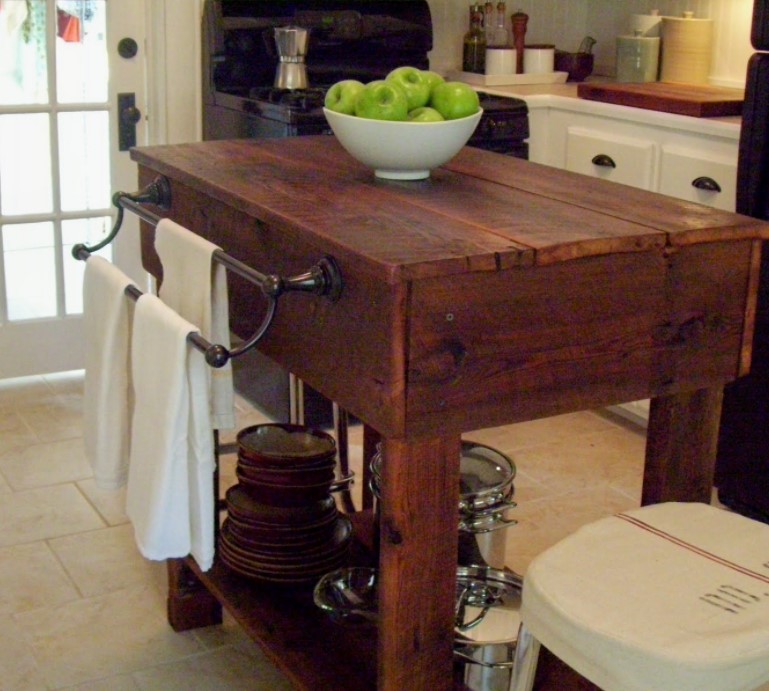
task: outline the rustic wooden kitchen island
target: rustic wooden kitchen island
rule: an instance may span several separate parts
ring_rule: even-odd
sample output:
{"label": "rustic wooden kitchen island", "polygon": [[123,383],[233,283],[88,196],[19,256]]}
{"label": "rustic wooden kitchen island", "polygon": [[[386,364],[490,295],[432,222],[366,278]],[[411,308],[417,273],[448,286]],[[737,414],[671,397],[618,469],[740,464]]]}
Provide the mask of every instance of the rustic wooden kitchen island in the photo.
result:
{"label": "rustic wooden kitchen island", "polygon": [[[385,456],[382,505],[378,636],[371,651],[360,633],[329,623],[309,602],[238,578],[219,564],[203,575],[191,561],[172,561],[168,616],[177,629],[214,622],[222,601],[300,688],[437,691],[451,686],[460,433],[478,428],[652,397],[642,502],[669,500],[709,501],[722,384],[748,371],[761,240],[769,237],[769,225],[753,219],[475,149],[467,149],[428,180],[417,182],[380,181],[346,154],[331,136],[290,139],[211,142],[133,150],[143,186],[160,174],[171,181],[172,205],[162,212],[263,273],[299,274],[325,255],[335,258],[345,283],[337,302],[305,293],[282,296],[275,321],[258,348],[353,414],[382,436]],[[231,275],[231,319],[234,330],[245,338],[262,317],[263,299],[251,284]],[[144,265],[155,274],[161,272],[151,244],[152,228],[142,229]]]}

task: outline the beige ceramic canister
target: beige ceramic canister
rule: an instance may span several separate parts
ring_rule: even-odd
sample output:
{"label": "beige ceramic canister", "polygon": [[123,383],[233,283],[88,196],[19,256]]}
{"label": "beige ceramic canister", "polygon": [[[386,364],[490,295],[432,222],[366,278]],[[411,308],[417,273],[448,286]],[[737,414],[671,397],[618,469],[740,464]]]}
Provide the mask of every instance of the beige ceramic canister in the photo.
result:
{"label": "beige ceramic canister", "polygon": [[616,42],[617,81],[635,83],[656,81],[658,77],[660,42],[660,37],[650,37],[641,35],[641,31],[637,29],[633,36],[618,36]]}
{"label": "beige ceramic canister", "polygon": [[713,29],[713,19],[695,19],[692,12],[684,12],[683,17],[663,17],[661,33],[662,42],[660,80],[667,82],[672,82],[702,84],[707,83],[711,68]]}
{"label": "beige ceramic canister", "polygon": [[659,37],[662,17],[657,9],[651,9],[648,14],[635,14],[631,15],[630,30],[633,36],[636,31],[640,31],[642,36],[649,37]]}

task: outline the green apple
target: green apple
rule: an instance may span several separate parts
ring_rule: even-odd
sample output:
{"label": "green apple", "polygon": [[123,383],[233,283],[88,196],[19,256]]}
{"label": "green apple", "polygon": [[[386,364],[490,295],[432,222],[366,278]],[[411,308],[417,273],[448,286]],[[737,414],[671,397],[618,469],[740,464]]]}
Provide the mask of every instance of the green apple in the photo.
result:
{"label": "green apple", "polygon": [[434,108],[447,120],[463,118],[476,113],[480,108],[478,95],[470,86],[462,82],[454,81],[444,81],[433,88],[429,105]]}
{"label": "green apple", "polygon": [[324,105],[330,110],[344,114],[353,115],[355,111],[355,103],[359,94],[363,90],[364,86],[362,82],[351,79],[338,81],[330,87],[326,93]]}
{"label": "green apple", "polygon": [[412,122],[433,122],[444,121],[444,117],[436,110],[430,107],[420,107],[410,111],[408,114],[407,119]]}
{"label": "green apple", "polygon": [[439,74],[433,71],[429,70],[424,70],[423,74],[427,80],[430,86],[431,92],[436,85],[445,81],[443,77]]}
{"label": "green apple", "polygon": [[386,77],[386,81],[393,81],[399,84],[405,91],[408,101],[408,106],[409,110],[425,106],[429,102],[431,89],[430,84],[423,71],[417,68],[409,66],[404,66],[393,69]]}
{"label": "green apple", "polygon": [[355,116],[371,119],[405,121],[408,113],[408,101],[405,91],[397,82],[382,80],[377,80],[367,83],[357,97],[355,107]]}

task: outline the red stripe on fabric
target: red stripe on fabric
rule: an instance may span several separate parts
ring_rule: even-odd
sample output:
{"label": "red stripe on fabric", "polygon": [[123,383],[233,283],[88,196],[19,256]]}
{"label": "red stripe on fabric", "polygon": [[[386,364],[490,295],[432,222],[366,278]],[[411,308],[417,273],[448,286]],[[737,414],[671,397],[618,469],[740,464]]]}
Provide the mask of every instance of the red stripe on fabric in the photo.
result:
{"label": "red stripe on fabric", "polygon": [[669,541],[670,542],[730,569],[734,570],[742,574],[756,579],[766,584],[769,584],[769,577],[761,574],[702,549],[671,534],[629,515],[620,513],[616,517]]}

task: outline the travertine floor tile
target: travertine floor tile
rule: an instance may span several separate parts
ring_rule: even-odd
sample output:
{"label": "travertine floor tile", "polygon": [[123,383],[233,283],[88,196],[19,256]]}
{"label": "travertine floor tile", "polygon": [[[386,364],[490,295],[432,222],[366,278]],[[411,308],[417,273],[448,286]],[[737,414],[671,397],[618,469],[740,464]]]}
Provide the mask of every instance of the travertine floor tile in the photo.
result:
{"label": "travertine floor tile", "polygon": [[6,691],[42,691],[48,688],[40,672],[30,646],[26,641],[24,634],[10,616],[0,614],[0,688]]}
{"label": "travertine floor tile", "polygon": [[92,478],[88,478],[77,483],[77,486],[87,499],[109,525],[119,525],[129,521],[125,513],[125,503],[126,491],[125,487],[114,490],[105,490],[98,488]]}
{"label": "travertine floor tile", "polygon": [[24,490],[86,479],[92,475],[92,470],[85,456],[81,437],[67,440],[33,444],[0,453],[0,471],[14,490]]}
{"label": "travertine floor tile", "polygon": [[136,691],[141,688],[131,675],[124,674],[112,676],[102,679],[75,685],[75,686],[68,687],[68,691]]}
{"label": "travertine floor tile", "polygon": [[535,446],[581,435],[615,429],[616,425],[603,416],[591,411],[573,413],[513,424],[495,428],[489,428],[466,433],[465,437],[496,448],[505,453],[515,454],[519,449]]}
{"label": "travertine floor tile", "polygon": [[129,523],[123,525],[57,538],[48,541],[49,546],[84,597],[92,597],[142,584],[152,580],[154,565],[140,554],[135,544],[133,528]]}
{"label": "travertine floor tile", "polygon": [[59,688],[116,675],[129,673],[168,662],[182,659],[202,651],[202,647],[190,633],[174,633],[166,622],[164,598],[151,586],[143,585],[92,598],[87,598],[58,607],[40,609],[14,616],[16,621],[27,637],[42,674],[50,688]]}
{"label": "travertine floor tile", "polygon": [[[44,541],[0,548],[0,614],[18,613],[44,607],[56,606],[79,598],[80,594],[71,580]],[[3,680],[0,676],[0,688]]]}
{"label": "travertine floor tile", "polygon": [[37,441],[35,434],[17,411],[0,406],[0,453],[13,449],[22,448]]}
{"label": "travertine floor tile", "polygon": [[104,527],[102,520],[74,485],[68,484],[22,491],[3,496],[0,502],[0,546],[12,545],[41,540]]}
{"label": "travertine floor tile", "polygon": [[251,644],[242,644],[237,646],[224,648],[136,673],[134,677],[143,691],[207,691],[216,689],[218,691],[289,691],[293,688],[281,673]]}

